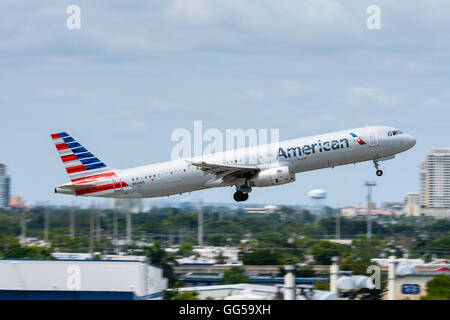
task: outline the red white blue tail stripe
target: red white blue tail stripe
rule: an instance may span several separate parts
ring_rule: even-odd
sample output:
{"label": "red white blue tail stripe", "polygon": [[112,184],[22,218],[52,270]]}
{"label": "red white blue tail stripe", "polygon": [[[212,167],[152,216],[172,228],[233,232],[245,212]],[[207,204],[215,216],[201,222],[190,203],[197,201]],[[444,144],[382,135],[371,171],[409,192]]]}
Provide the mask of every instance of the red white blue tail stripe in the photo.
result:
{"label": "red white blue tail stripe", "polygon": [[96,157],[74,139],[65,132],[61,132],[50,135],[51,136],[60,155],[62,161],[66,168],[66,170],[72,181],[86,178],[105,173],[115,173],[108,166]]}
{"label": "red white blue tail stripe", "polygon": [[[115,185],[111,180],[118,177],[114,171],[102,161],[96,157],[80,144],[72,137],[65,132],[58,132],[60,133],[50,134],[67,172],[72,182],[72,185],[95,184],[95,186],[88,187],[84,189],[77,189],[75,194],[82,195],[88,194],[93,195],[99,192],[110,191],[114,189]],[[125,182],[119,182],[119,187],[125,187]]]}

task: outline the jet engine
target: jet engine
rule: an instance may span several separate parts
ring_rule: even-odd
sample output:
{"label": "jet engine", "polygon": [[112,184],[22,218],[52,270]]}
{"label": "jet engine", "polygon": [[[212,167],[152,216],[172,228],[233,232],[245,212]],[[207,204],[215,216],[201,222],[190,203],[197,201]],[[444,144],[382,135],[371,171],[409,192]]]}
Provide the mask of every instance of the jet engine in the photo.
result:
{"label": "jet engine", "polygon": [[295,180],[295,173],[290,173],[288,166],[281,166],[267,169],[260,171],[253,179],[249,180],[250,186],[261,187],[280,185],[296,181]]}

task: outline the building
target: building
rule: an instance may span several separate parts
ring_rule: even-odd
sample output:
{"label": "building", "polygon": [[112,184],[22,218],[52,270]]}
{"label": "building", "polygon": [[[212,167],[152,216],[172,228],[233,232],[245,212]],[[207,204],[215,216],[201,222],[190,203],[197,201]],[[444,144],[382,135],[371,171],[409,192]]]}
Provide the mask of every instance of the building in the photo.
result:
{"label": "building", "polygon": [[10,198],[9,205],[11,209],[24,209],[25,207],[25,203],[21,196],[10,196]]}
{"label": "building", "polygon": [[[239,297],[239,300],[275,300],[277,292],[277,287],[273,286],[258,285],[252,284],[229,284],[227,285],[218,285],[200,286],[179,288],[178,291],[181,292],[190,292],[192,291],[197,293],[200,300],[204,300],[208,298],[213,298],[216,300],[228,300],[232,297]],[[245,293],[249,297],[247,298],[241,297]]]}
{"label": "building", "polygon": [[420,169],[420,205],[423,209],[423,214],[439,217],[450,217],[450,148],[439,148],[437,149],[431,149],[429,153],[426,155],[426,159],[421,162]]}
{"label": "building", "polygon": [[[396,205],[384,206],[380,208],[376,209],[374,205],[375,204],[371,203],[369,209],[370,215],[375,216],[395,216],[399,215],[402,211],[402,206]],[[340,209],[340,213],[341,211],[341,216],[347,217],[351,217],[366,216],[368,211],[367,206],[361,207],[350,206],[346,206]]]}
{"label": "building", "polygon": [[6,165],[0,163],[0,208],[9,208],[10,190],[10,178],[6,173]]}
{"label": "building", "polygon": [[420,201],[420,197],[419,193],[409,193],[405,196],[405,200],[403,208],[403,213],[407,216],[420,216],[421,214]]}
{"label": "building", "polygon": [[164,292],[167,288],[167,279],[162,277],[162,270],[140,261],[132,260],[78,260],[70,259],[64,260],[42,259],[0,259],[0,300],[12,299],[17,300],[131,300],[139,299],[146,300],[161,300]]}
{"label": "building", "polygon": [[279,208],[279,207],[272,205],[266,205],[263,207],[248,207],[244,208],[244,212],[249,213],[255,213],[268,214],[276,212]]}
{"label": "building", "polygon": [[109,209],[123,211],[123,212],[138,213],[142,211],[142,199],[136,198],[111,198],[108,200],[109,208]]}
{"label": "building", "polygon": [[[194,247],[193,251],[195,255],[189,257],[185,257],[177,259],[178,265],[213,265],[217,264],[217,258],[221,253],[224,260],[225,264],[240,265],[243,263],[239,261],[239,248],[235,247],[216,247],[211,246],[207,247]],[[166,248],[166,252],[176,253],[179,249],[177,246],[172,248]]]}

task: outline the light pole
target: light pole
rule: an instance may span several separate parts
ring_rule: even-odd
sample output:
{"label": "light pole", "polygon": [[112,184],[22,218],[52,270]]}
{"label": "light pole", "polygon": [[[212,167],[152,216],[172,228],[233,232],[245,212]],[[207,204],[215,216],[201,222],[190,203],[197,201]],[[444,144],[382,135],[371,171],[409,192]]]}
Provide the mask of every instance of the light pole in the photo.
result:
{"label": "light pole", "polygon": [[45,245],[48,249],[49,245],[49,209],[48,211],[49,202],[47,201],[45,206],[44,219],[44,239]]}
{"label": "light pole", "polygon": [[296,279],[294,273],[295,267],[292,265],[286,265],[285,267],[286,273],[284,277],[284,300],[296,300],[296,286],[295,288],[296,283]]}
{"label": "light pole", "polygon": [[131,213],[130,209],[128,209],[126,215],[126,221],[127,239],[127,244],[131,245],[132,243],[132,222]]}
{"label": "light pole", "polygon": [[21,246],[24,247],[26,246],[26,223],[27,213],[26,215],[27,208],[24,206],[21,213]]}
{"label": "light pole", "polygon": [[367,200],[367,213],[366,217],[367,223],[367,240],[371,242],[372,232],[371,218],[370,211],[370,207],[372,195],[372,187],[375,186],[376,186],[376,182],[372,181],[366,181],[365,184],[366,185],[368,189]]}
{"label": "light pole", "polygon": [[396,256],[393,255],[393,252],[392,254],[388,259],[388,300],[395,300],[395,274],[396,260]]}
{"label": "light pole", "polygon": [[94,219],[94,215],[95,207],[94,203],[92,203],[90,215],[90,222],[89,241],[89,252],[91,256],[91,258],[93,258],[94,250],[94,223],[95,223]]}
{"label": "light pole", "polygon": [[73,239],[75,236],[75,215],[74,206],[74,202],[72,201],[70,209],[70,230],[71,238]]}
{"label": "light pole", "polygon": [[336,218],[336,238],[337,240],[340,239],[340,212],[339,205],[337,205]]}
{"label": "light pole", "polygon": [[339,274],[339,263],[338,265],[339,258],[335,256],[331,258],[332,262],[332,264],[330,267],[330,292],[337,294],[338,293],[337,286],[337,282]]}
{"label": "light pole", "polygon": [[203,199],[199,199],[199,205],[198,224],[198,244],[199,246],[203,246]]}

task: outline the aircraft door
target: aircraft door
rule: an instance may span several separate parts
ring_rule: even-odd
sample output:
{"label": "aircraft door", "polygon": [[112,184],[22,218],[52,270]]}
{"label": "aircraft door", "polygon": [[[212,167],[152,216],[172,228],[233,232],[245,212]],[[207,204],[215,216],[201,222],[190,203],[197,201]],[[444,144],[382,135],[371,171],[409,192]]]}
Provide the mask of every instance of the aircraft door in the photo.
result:
{"label": "aircraft door", "polygon": [[377,135],[375,130],[369,129],[369,146],[372,147],[377,146],[378,144],[378,140]]}
{"label": "aircraft door", "polygon": [[122,180],[121,178],[113,178],[113,183],[114,191],[116,192],[123,191],[123,187]]}

